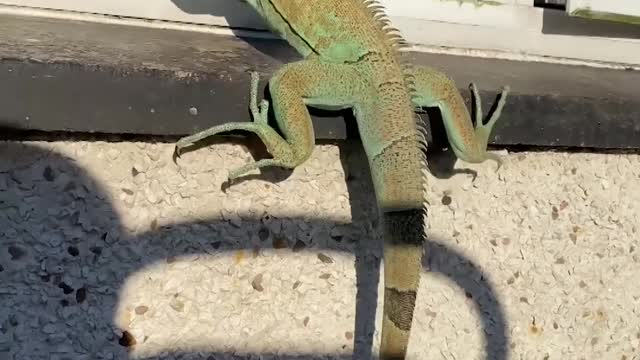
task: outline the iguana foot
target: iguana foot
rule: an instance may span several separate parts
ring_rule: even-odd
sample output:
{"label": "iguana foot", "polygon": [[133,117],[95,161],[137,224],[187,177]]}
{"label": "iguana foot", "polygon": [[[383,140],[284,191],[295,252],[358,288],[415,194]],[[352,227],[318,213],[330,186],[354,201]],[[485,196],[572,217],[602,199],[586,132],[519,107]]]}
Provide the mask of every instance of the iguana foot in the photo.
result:
{"label": "iguana foot", "polygon": [[253,121],[249,122],[232,122],[218,125],[186,137],[179,139],[176,144],[176,152],[179,156],[181,150],[193,144],[198,141],[220,133],[225,132],[240,130],[251,132],[257,135],[265,145],[269,153],[273,155],[273,158],[260,160],[243,166],[230,171],[228,177],[229,182],[241,176],[250,171],[268,166],[278,166],[288,168],[294,167],[299,161],[293,152],[291,147],[268,123],[269,102],[263,99],[258,106],[257,98],[259,83],[259,75],[256,71],[251,71],[250,103],[249,107]]}
{"label": "iguana foot", "polygon": [[[494,112],[493,113],[486,124],[483,123],[483,114],[481,100],[478,90],[475,84],[471,83],[469,87],[474,97],[476,106],[475,117],[475,134],[476,142],[480,149],[486,150],[489,138],[495,124],[501,115],[503,109],[506,102],[506,98],[510,90],[510,86],[503,86],[499,101]],[[502,164],[502,160],[498,155],[490,153],[485,153],[486,159],[490,159],[497,162],[497,166],[496,171],[498,171]]]}
{"label": "iguana foot", "polygon": [[248,172],[253,170],[268,166],[283,166],[287,165],[275,159],[263,159],[261,160],[247,164],[243,166],[230,171],[228,175],[228,181],[232,181],[243,175]]}
{"label": "iguana foot", "polygon": [[250,109],[252,116],[253,122],[268,124],[268,119],[269,101],[262,99],[258,108],[257,103],[259,84],[259,73],[255,71],[250,71],[251,78],[250,99]]}
{"label": "iguana foot", "polygon": [[251,75],[250,104],[250,110],[252,117],[253,123],[246,122],[244,123],[228,123],[211,127],[202,131],[179,139],[176,143],[176,153],[179,157],[183,149],[199,141],[220,133],[236,130],[244,130],[256,132],[256,128],[259,126],[268,126],[268,118],[269,102],[263,99],[260,103],[260,106],[257,105],[257,97],[259,81],[259,74],[252,70]]}

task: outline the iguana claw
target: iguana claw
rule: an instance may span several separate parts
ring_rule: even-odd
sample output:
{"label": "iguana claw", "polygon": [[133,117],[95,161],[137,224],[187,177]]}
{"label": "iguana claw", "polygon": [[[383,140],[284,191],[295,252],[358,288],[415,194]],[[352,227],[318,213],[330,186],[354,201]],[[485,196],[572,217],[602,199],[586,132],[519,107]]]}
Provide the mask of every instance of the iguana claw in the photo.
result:
{"label": "iguana claw", "polygon": [[490,116],[489,120],[485,125],[483,122],[483,115],[481,98],[478,89],[474,83],[470,83],[469,87],[473,94],[476,106],[475,117],[475,136],[479,147],[485,150],[485,158],[496,161],[497,165],[496,171],[498,171],[502,164],[502,159],[498,155],[486,152],[489,138],[495,124],[500,117],[505,104],[507,96],[510,91],[510,86],[503,86],[499,100],[494,112]]}
{"label": "iguana claw", "polygon": [[259,81],[259,73],[255,71],[250,71],[251,80],[250,95],[250,109],[254,122],[268,124],[268,118],[269,102],[264,99],[261,100],[259,108],[257,104]]}
{"label": "iguana claw", "polygon": [[250,110],[253,120],[253,124],[247,122],[243,123],[227,123],[215,126],[191,135],[179,139],[176,143],[176,153],[180,154],[182,149],[196,142],[220,133],[235,130],[253,130],[257,124],[267,126],[268,122],[268,116],[269,102],[263,99],[260,103],[260,106],[257,105],[257,97],[259,81],[259,75],[256,71],[251,71]]}
{"label": "iguana claw", "polygon": [[[251,76],[250,103],[249,107],[253,121],[249,122],[233,122],[217,125],[189,136],[183,137],[176,142],[176,146],[175,153],[180,154],[183,148],[191,145],[200,140],[210,137],[219,133],[237,130],[249,131],[258,135],[263,141],[270,151],[270,146],[274,141],[277,134],[268,124],[268,120],[269,102],[264,99],[258,104],[257,99],[259,83],[259,74],[255,71],[250,71]],[[228,181],[231,181],[252,170],[267,166],[284,166],[283,162],[275,159],[264,159],[243,166],[239,168],[231,170],[228,175]]]}

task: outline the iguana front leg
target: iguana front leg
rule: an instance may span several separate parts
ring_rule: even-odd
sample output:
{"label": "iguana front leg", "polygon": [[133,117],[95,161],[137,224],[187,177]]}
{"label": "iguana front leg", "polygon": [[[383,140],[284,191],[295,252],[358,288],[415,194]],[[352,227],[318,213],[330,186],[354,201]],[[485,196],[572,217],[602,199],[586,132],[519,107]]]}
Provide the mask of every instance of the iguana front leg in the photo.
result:
{"label": "iguana front leg", "polygon": [[413,71],[416,91],[413,103],[420,107],[438,107],[441,112],[450,145],[458,158],[464,161],[472,163],[479,163],[489,159],[495,160],[500,167],[501,161],[499,156],[486,152],[489,137],[497,120],[500,116],[510,90],[508,86],[503,87],[500,99],[494,112],[486,124],[483,124],[483,117],[481,99],[475,84],[471,83],[470,88],[476,103],[475,122],[474,128],[471,117],[455,84],[446,74],[429,67],[415,67]]}
{"label": "iguana front leg", "polygon": [[222,124],[180,139],[176,145],[177,152],[195,142],[223,132],[242,130],[255,133],[264,143],[272,158],[260,160],[230,171],[227,179],[232,180],[250,171],[268,166],[276,166],[293,169],[309,158],[315,146],[315,138],[311,118],[306,104],[315,104],[338,107],[349,107],[355,104],[355,94],[361,94],[352,84],[358,84],[359,76],[352,66],[339,64],[327,64],[311,59],[286,64],[276,72],[269,82],[269,86],[275,118],[279,128],[284,136],[280,136],[267,122],[268,101],[264,100],[257,106],[258,73],[252,72],[250,108],[254,122],[234,122]]}

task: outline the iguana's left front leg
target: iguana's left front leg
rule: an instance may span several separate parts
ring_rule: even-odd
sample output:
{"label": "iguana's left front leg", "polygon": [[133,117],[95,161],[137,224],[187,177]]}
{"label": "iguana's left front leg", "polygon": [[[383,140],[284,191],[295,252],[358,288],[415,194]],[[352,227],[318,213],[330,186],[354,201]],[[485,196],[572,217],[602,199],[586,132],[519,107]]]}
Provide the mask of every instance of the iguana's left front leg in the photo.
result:
{"label": "iguana's left front leg", "polygon": [[471,163],[478,163],[490,159],[495,160],[500,165],[502,160],[496,155],[486,152],[489,137],[495,124],[500,116],[510,90],[508,86],[503,87],[499,101],[495,110],[488,122],[483,125],[483,116],[480,96],[474,83],[469,86],[476,103],[475,122],[475,128],[468,111],[455,83],[444,73],[429,67],[415,67],[413,70],[415,78],[415,86],[416,90],[414,102],[418,107],[438,107],[441,113],[450,145],[458,158]]}
{"label": "iguana's left front leg", "polygon": [[347,107],[354,104],[356,96],[363,94],[353,86],[359,84],[360,76],[351,65],[321,63],[316,60],[303,60],[287,64],[277,71],[269,82],[269,87],[276,121],[283,135],[281,137],[267,122],[268,101],[263,100],[258,108],[257,103],[258,73],[252,73],[251,94],[251,110],[254,122],[232,122],[216,126],[179,140],[176,145],[177,152],[196,141],[224,132],[239,130],[254,132],[263,142],[272,158],[260,160],[230,171],[228,178],[232,180],[252,170],[268,166],[276,166],[293,169],[309,158],[315,146],[315,139],[311,117],[306,106],[307,102],[332,106]]}

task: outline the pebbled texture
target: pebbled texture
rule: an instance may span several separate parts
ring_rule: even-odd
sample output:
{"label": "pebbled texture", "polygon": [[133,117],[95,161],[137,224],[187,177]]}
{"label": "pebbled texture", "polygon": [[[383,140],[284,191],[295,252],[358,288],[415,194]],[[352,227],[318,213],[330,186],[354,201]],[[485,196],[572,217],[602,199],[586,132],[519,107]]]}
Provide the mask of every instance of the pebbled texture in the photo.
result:
{"label": "pebbled texture", "polygon": [[[229,167],[240,165],[250,156],[238,145],[218,144],[209,149],[183,155],[176,166],[171,160],[173,144],[56,141],[0,144],[0,358],[45,360],[140,359],[166,360],[251,359],[258,357],[293,360],[369,358],[367,348],[379,349],[382,301],[383,283],[379,281],[380,225],[372,221],[376,209],[365,158],[359,142],[318,146],[310,159],[283,182],[270,183],[283,177],[281,170],[268,171],[265,180],[248,181],[230,188],[226,194],[218,190]],[[640,255],[637,242],[640,205],[640,156],[551,152],[504,154],[505,164],[496,175],[494,163],[455,166],[479,171],[475,184],[464,174],[441,180],[428,174],[429,232],[408,357],[416,360],[444,357],[462,359],[581,359],[633,359],[640,351],[640,329],[634,315],[640,313],[640,288],[636,286]]]}

